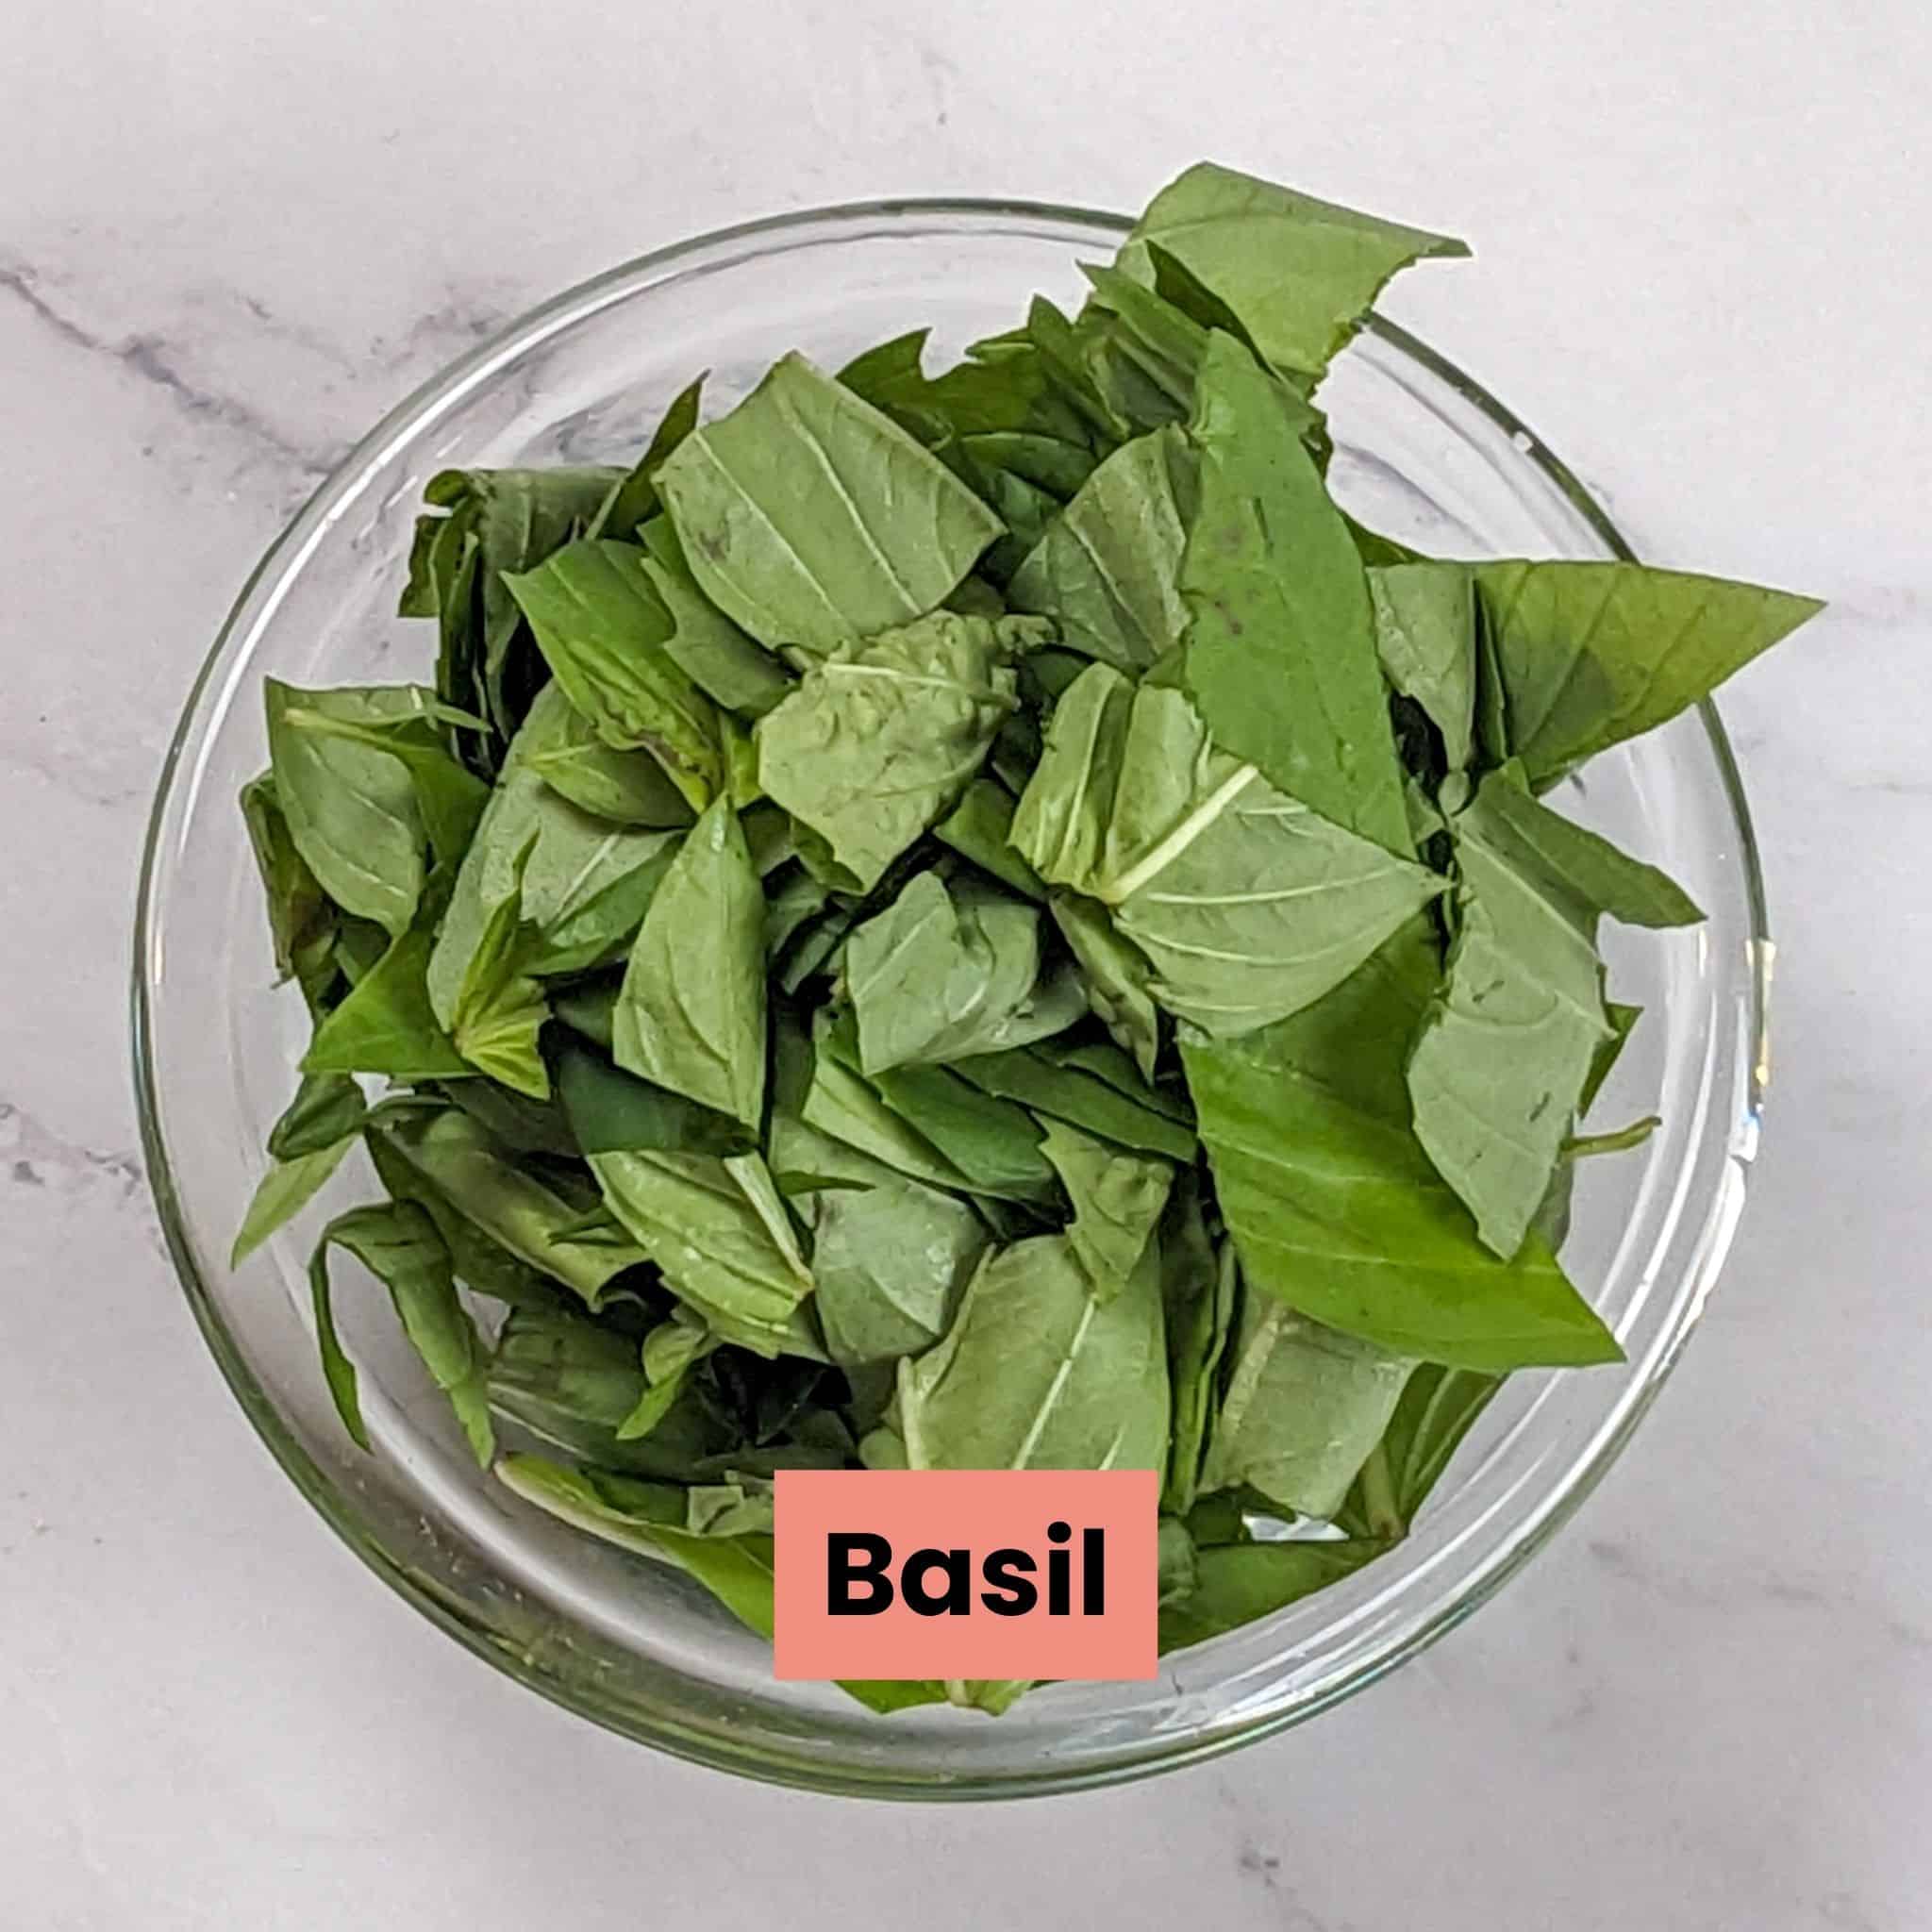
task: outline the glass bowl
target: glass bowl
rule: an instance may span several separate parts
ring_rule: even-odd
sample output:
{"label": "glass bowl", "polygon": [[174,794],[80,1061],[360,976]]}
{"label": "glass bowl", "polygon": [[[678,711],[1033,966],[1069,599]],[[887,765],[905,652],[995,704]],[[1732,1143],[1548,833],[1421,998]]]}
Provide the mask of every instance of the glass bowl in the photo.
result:
{"label": "glass bowl", "polygon": [[[933,1798],[994,1796],[1090,1787],[1193,1761],[1308,1718],[1369,1684],[1473,1612],[1551,1536],[1614,1459],[1681,1352],[1731,1241],[1757,1129],[1768,941],[1746,808],[1723,731],[1708,706],[1593,762],[1561,806],[1671,872],[1709,913],[1703,926],[1667,935],[1607,929],[1613,994],[1646,1010],[1595,1119],[1661,1113],[1663,1125],[1641,1151],[1584,1164],[1566,1259],[1627,1351],[1627,1366],[1517,1375],[1484,1415],[1406,1544],[1356,1576],[1274,1617],[1165,1660],[1155,1682],[1046,1686],[997,1720],[940,1707],[880,1719],[824,1686],[775,1682],[765,1647],[682,1578],[561,1528],[475,1471],[375,1291],[340,1293],[376,1451],[355,1449],[333,1414],[317,1364],[302,1264],[322,1218],[378,1191],[358,1153],[296,1224],[234,1272],[225,1259],[307,1036],[299,995],[275,987],[261,903],[235,794],[266,759],[258,692],[264,674],[308,685],[428,677],[434,635],[392,615],[423,482],[444,466],[629,460],[677,388],[708,367],[709,408],[728,407],[781,352],[799,346],[827,367],[896,332],[933,324],[932,366],[1015,321],[1035,291],[1076,302],[1079,260],[1110,255],[1126,224],[1108,214],[1023,204],[930,200],[844,207],[734,227],[644,257],[550,301],[414,393],[358,444],[256,567],[197,679],[165,762],[145,854],[134,952],[134,1056],[147,1169],[187,1299],[236,1397],[299,1491],[397,1592],[481,1657],[559,1704],[657,1748],[749,1775],[840,1792]],[[1368,524],[1440,555],[1627,555],[1602,510],[1506,408],[1405,331],[1376,322],[1338,363],[1323,394],[1335,425],[1337,491]]]}

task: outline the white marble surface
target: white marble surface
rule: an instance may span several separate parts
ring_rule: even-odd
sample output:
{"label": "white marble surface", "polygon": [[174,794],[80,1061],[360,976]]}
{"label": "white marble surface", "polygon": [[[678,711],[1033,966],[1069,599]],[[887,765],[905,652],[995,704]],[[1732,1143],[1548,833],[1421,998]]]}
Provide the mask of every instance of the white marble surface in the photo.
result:
{"label": "white marble surface", "polygon": [[[1925,851],[1932,839],[1932,36],[1920,2],[1361,0],[1346,8],[1139,0],[719,0],[706,8],[384,0],[98,0],[10,9],[0,75],[0,533],[6,638],[0,753],[0,1926],[15,1932],[205,1932],[205,1928],[842,1925],[1202,1925],[1345,1932],[1740,1927],[1903,1932],[1932,1924],[1932,1672],[1927,1169],[1932,1040]],[[476,1665],[386,1593],[292,1497],[226,1396],[179,1303],[139,1174],[125,1059],[123,984],[137,843],[160,750],[191,672],[254,556],[348,439],[447,356],[536,297],[645,246],[757,211],[880,192],[966,190],[1128,205],[1201,151],[1474,237],[1479,261],[1409,277],[1392,306],[1507,397],[1591,480],[1650,555],[1823,591],[1835,614],[1725,699],[1759,815],[1781,946],[1774,1113],[1731,1271],[1685,1369],[1610,1481],[1557,1545],[1470,1626],[1341,1712],[1215,1766],[1113,1794],[960,1813],[854,1807],[738,1786],[595,1734]]]}

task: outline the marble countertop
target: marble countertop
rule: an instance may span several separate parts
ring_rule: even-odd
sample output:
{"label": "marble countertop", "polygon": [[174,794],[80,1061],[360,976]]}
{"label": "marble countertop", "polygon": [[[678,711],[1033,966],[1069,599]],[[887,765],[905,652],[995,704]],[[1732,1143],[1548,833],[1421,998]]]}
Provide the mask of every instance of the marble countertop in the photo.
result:
{"label": "marble countertop", "polygon": [[[689,9],[335,0],[304,6],[101,4],[15,9],[0,91],[0,557],[5,558],[7,701],[0,708],[0,1925],[75,1932],[679,1924],[963,1927],[1189,1924],[1316,1932],[1679,1931],[1905,1932],[1932,1924],[1931,1325],[1927,1321],[1932,791],[1932,371],[1924,321],[1932,289],[1932,29],[1916,0],[1550,8],[1537,0],[1381,0],[1291,10],[1271,0],[776,0]],[[865,1807],[741,1786],[599,1735],[478,1666],[396,1601],[300,1507],[225,1392],[174,1287],[142,1178],[125,1067],[124,978],[138,843],[162,746],[184,690],[241,578],[291,508],[372,418],[461,347],[542,294],[655,242],[764,210],[884,192],[994,192],[1127,206],[1200,151],[1473,237],[1479,260],[1407,277],[1391,308],[1492,385],[1573,461],[1650,557],[1817,591],[1834,609],[1802,642],[1740,676],[1724,701],[1757,811],[1780,948],[1768,1139],[1729,1272],[1687,1364],[1611,1478],[1547,1554],[1469,1626],[1340,1712],[1217,1764],[1111,1794],[959,1812]]]}

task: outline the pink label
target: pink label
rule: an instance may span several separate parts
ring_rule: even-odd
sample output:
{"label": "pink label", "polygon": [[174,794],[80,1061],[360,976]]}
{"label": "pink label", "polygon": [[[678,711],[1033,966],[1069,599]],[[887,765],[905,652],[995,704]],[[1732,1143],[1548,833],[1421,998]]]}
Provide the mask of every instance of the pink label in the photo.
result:
{"label": "pink label", "polygon": [[1152,1471],[1028,1471],[918,1472],[780,1471],[775,1477],[775,1674],[779,1679],[945,1678],[1148,1679],[1157,1674],[1158,1475]]}

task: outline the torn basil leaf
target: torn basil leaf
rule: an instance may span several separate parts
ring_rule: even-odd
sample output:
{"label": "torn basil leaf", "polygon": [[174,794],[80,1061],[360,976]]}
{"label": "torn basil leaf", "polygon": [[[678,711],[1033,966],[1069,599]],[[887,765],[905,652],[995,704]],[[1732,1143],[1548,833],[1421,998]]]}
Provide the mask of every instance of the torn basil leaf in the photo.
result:
{"label": "torn basil leaf", "polygon": [[796,354],[785,358],[731,414],[693,431],[658,472],[658,485],[696,582],[727,616],[769,647],[791,645],[821,657],[844,641],[924,617],[947,597],[1002,529],[998,517],[946,468],[894,423]]}
{"label": "torn basil leaf", "polygon": [[1474,748],[1477,653],[1474,584],[1466,567],[1422,561],[1370,569],[1367,575],[1374,609],[1376,647],[1382,669],[1394,689],[1420,706],[1440,733],[1449,770],[1461,770],[1469,764]]}
{"label": "torn basil leaf", "polygon": [[757,1129],[762,1110],[766,1053],[766,1001],[763,896],[738,817],[727,799],[711,805],[668,868],[638,932],[615,1010],[612,1049],[621,1067]]}
{"label": "torn basil leaf", "polygon": [[816,1309],[832,1359],[848,1368],[887,1363],[931,1347],[944,1335],[972,1270],[991,1241],[986,1224],[963,1199],[898,1172],[864,1152],[781,1111],[773,1121],[773,1157],[789,1168],[809,1170],[815,1184],[802,1205],[810,1226]]}
{"label": "torn basil leaf", "polygon": [[1485,1243],[1505,1258],[1515,1255],[1543,1197],[1610,1028],[1601,993],[1595,925],[1604,911],[1641,924],[1679,925],[1699,918],[1696,908],[1667,877],[1541,806],[1504,771],[1486,776],[1473,800],[1450,822],[1458,869],[1457,936],[1449,955],[1445,986],[1416,1040],[1407,1073],[1417,1139],[1468,1206]]}
{"label": "torn basil leaf", "polygon": [[309,1266],[330,1387],[351,1433],[368,1448],[358,1406],[356,1375],[335,1334],[326,1257],[330,1246],[344,1247],[384,1283],[406,1334],[440,1390],[447,1396],[478,1463],[487,1470],[494,1456],[494,1436],[489,1416],[486,1349],[456,1291],[449,1255],[432,1220],[409,1202],[352,1208],[327,1224],[318,1241]]}
{"label": "torn basil leaf", "polygon": [[1250,1295],[1227,1346],[1226,1383],[1211,1423],[1211,1436],[1199,1484],[1208,1491],[1247,1487],[1289,1513],[1326,1519],[1340,1507],[1365,1460],[1383,1437],[1414,1363],[1372,1343],[1323,1326],[1267,1295]]}
{"label": "torn basil leaf", "polygon": [[627,539],[661,507],[656,478],[664,462],[697,426],[705,375],[701,374],[681,390],[669,405],[642,455],[628,473],[612,484],[585,533],[593,538],[607,534]]}
{"label": "torn basil leaf", "polygon": [[1404,1061],[1440,970],[1425,928],[1413,923],[1363,968],[1307,1011],[1245,1040],[1182,1041],[1182,1055],[1223,1212],[1239,1251],[1248,1293],[1273,1296],[1313,1319],[1399,1354],[1494,1374],[1530,1365],[1572,1365],[1620,1359],[1618,1345],[1541,1242],[1533,1237],[1507,1260],[1483,1244],[1465,1208],[1437,1173],[1412,1129]]}
{"label": "torn basil leaf", "polygon": [[932,872],[918,874],[885,910],[854,929],[844,947],[844,983],[855,1016],[860,1072],[869,1076],[903,1065],[941,1063],[1022,1045],[1058,1033],[1083,1015],[1088,1002],[1075,974],[1050,966],[1043,958],[1040,914],[1033,905],[968,880],[949,888]]}
{"label": "torn basil leaf", "polygon": [[1253,763],[1274,789],[1340,825],[1402,857],[1411,854],[1400,774],[1378,664],[1375,625],[1367,579],[1353,541],[1303,442],[1279,386],[1227,337],[1217,337],[1206,363],[1188,436],[1199,455],[1199,501],[1181,564],[1179,586],[1189,612],[1183,675],[1208,729],[1224,749]]}
{"label": "torn basil leaf", "polygon": [[717,710],[665,649],[674,621],[645,570],[646,555],[637,544],[585,539],[559,550],[532,571],[507,579],[558,684],[605,743],[616,749],[648,749],[694,809],[702,809],[725,784]]}
{"label": "torn basil leaf", "polygon": [[1103,1299],[1066,1239],[1048,1236],[1024,1241],[988,1256],[968,1286],[953,1328],[935,1349],[900,1363],[897,1406],[908,1467],[913,1469],[1159,1468],[1165,1463],[1169,1396],[1162,1328],[1158,1255],[1150,1248],[1131,1274]]}
{"label": "torn basil leaf", "polygon": [[646,829],[682,828],[691,824],[695,815],[689,801],[656,757],[641,749],[615,749],[606,744],[587,719],[575,712],[554,745],[530,755],[529,765],[555,791],[584,811],[617,824]]}
{"label": "torn basil leaf", "polygon": [[1008,589],[1014,608],[1053,618],[1062,645],[1129,673],[1142,669],[1180,640],[1188,619],[1178,582],[1196,489],[1194,455],[1180,428],[1170,426],[1128,442],[1097,468],[1024,558]]}
{"label": "torn basil leaf", "polygon": [[1012,658],[1052,634],[1038,618],[989,619],[941,613],[832,651],[758,727],[758,774],[766,792],[820,836],[862,892],[877,884],[887,866],[954,805],[976,773],[1001,723],[1018,708]]}
{"label": "torn basil leaf", "polygon": [[520,856],[529,846],[521,879],[522,917],[541,931],[554,931],[591,904],[606,888],[635,872],[675,840],[675,833],[621,825],[579,809],[549,786],[537,764],[541,755],[571,740],[575,725],[570,701],[559,687],[551,683],[541,691],[514,741],[455,882],[450,903],[436,934],[425,978],[438,1023],[449,1025],[466,968],[485,933],[491,914],[510,894]]}
{"label": "torn basil leaf", "polygon": [[1248,337],[1270,361],[1312,382],[1321,376],[1395,272],[1422,258],[1467,256],[1466,244],[1447,237],[1385,221],[1204,161],[1189,169],[1152,200],[1122,253],[1124,269],[1153,280],[1146,250],[1155,243],[1169,253],[1239,318]]}
{"label": "torn basil leaf", "polygon": [[1062,1122],[1049,1122],[1042,1134],[1041,1148],[1064,1187],[1074,1210],[1065,1238],[1097,1294],[1105,1300],[1130,1277],[1153,1238],[1174,1177],[1170,1163],[1113,1146]]}
{"label": "torn basil leaf", "polygon": [[672,1291],[718,1334],[764,1356],[818,1351],[795,1318],[814,1283],[788,1211],[758,1155],[727,1158],[666,1150],[592,1154],[589,1160],[607,1203],[632,1237],[660,1268]]}
{"label": "torn basil leaf", "polygon": [[932,828],[935,837],[1012,891],[1037,901],[1048,897],[1044,884],[1009,842],[1016,800],[997,780],[984,776],[972,780],[955,808]]}
{"label": "torn basil leaf", "polygon": [[1013,841],[1043,877],[1100,901],[1154,967],[1153,996],[1170,1010],[1217,1035],[1241,1034],[1297,1011],[1341,981],[1442,886],[1438,876],[1354,834],[1274,789],[1257,769],[1219,749],[1183,692],[1143,685],[1135,691],[1110,667],[1096,665],[1060,700],[1042,757],[1015,816]]}
{"label": "torn basil leaf", "polygon": [[1532,781],[1541,787],[1591,755],[1667,722],[1822,609],[1817,599],[1636,563],[1491,562],[1474,567],[1475,581],[1493,650],[1509,753],[1522,759]]}
{"label": "torn basil leaf", "polygon": [[291,715],[302,711],[358,724],[377,724],[418,713],[422,696],[412,686],[310,692],[270,679],[264,685],[275,798],[294,846],[321,887],[342,911],[372,920],[394,936],[408,930],[425,877],[425,829],[410,772],[401,758],[366,741],[297,727]]}

